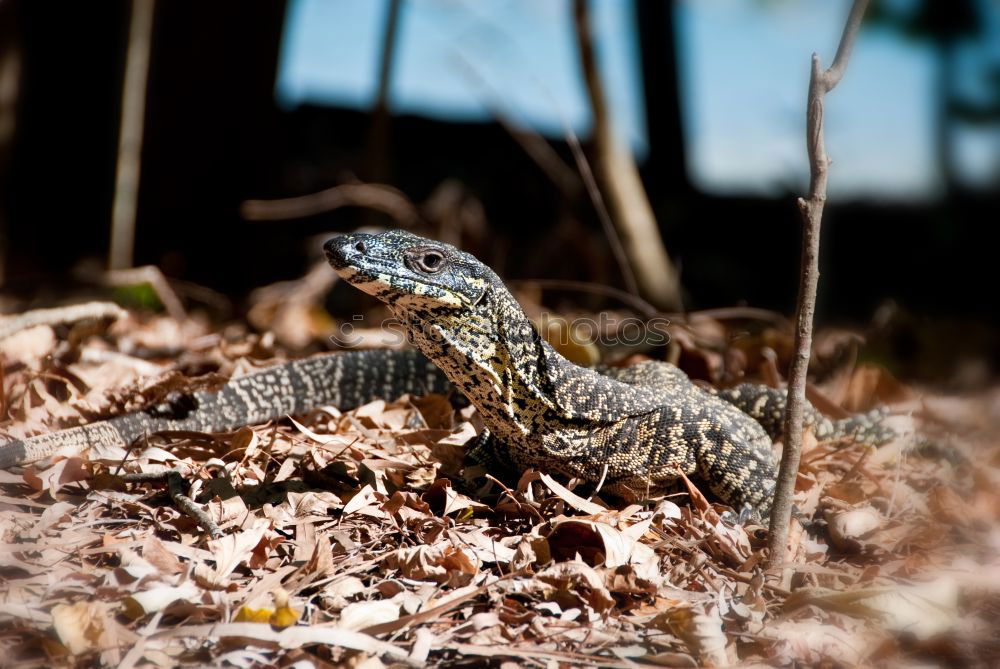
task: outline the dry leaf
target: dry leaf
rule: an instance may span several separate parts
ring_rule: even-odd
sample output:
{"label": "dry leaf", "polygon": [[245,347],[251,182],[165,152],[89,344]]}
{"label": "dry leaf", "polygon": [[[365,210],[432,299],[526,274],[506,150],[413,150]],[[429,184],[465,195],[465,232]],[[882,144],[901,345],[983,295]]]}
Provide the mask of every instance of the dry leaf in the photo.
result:
{"label": "dry leaf", "polygon": [[419,580],[429,580],[455,587],[467,585],[478,572],[477,560],[474,555],[467,554],[465,548],[447,545],[421,546],[398,549],[386,559],[386,566],[399,569],[404,577]]}
{"label": "dry leaf", "polygon": [[223,584],[227,576],[241,563],[251,561],[254,549],[263,541],[265,530],[262,526],[254,529],[249,529],[208,541],[209,548],[216,562],[216,566],[213,572],[212,579],[216,584]]}
{"label": "dry leaf", "polygon": [[930,491],[927,497],[929,509],[939,521],[948,524],[962,526],[967,526],[976,518],[976,513],[960,496],[947,486],[939,485]]}
{"label": "dry leaf", "polygon": [[539,479],[556,495],[570,506],[583,512],[589,514],[599,514],[607,509],[597,504],[584,499],[573,493],[557,482],[551,477],[543,473],[539,473]]}
{"label": "dry leaf", "polygon": [[726,651],[727,639],[722,629],[722,621],[714,610],[710,613],[700,608],[686,607],[679,607],[663,614],[663,620],[667,629],[684,641],[690,652],[698,658],[704,667],[718,667],[731,665]]}
{"label": "dry leaf", "polygon": [[154,566],[164,575],[171,575],[178,574],[184,571],[184,567],[173,553],[168,550],[164,543],[152,535],[145,537],[142,547],[142,556],[149,563]]}
{"label": "dry leaf", "polygon": [[583,519],[569,519],[553,523],[553,528],[548,537],[549,548],[553,557],[558,560],[567,560],[579,555],[589,564],[595,566],[601,565],[611,568],[627,565],[634,567],[642,578],[653,580],[659,580],[659,568],[658,559],[652,549],[637,540],[637,536],[641,537],[651,519],[642,524],[636,525],[631,533],[624,533],[604,523]]}
{"label": "dry leaf", "polygon": [[577,592],[581,598],[597,612],[603,612],[614,606],[615,601],[604,585],[603,581],[594,569],[582,562],[576,560],[554,564],[538,573],[537,579],[560,590],[570,592]]}
{"label": "dry leaf", "polygon": [[107,624],[107,604],[97,601],[83,601],[73,604],[57,604],[51,611],[52,623],[61,642],[68,649],[71,654],[77,655],[99,648],[101,639],[105,632]]}
{"label": "dry leaf", "polygon": [[780,665],[797,665],[819,666],[826,661],[848,666],[860,666],[874,649],[879,639],[863,628],[858,628],[847,631],[833,624],[810,620],[799,621],[785,620],[765,627],[760,631],[761,636],[774,641],[767,654]]}
{"label": "dry leaf", "polygon": [[130,596],[125,598],[122,603],[124,612],[129,618],[137,619],[149,614],[163,610],[178,600],[189,601],[195,601],[201,594],[200,590],[193,582],[184,582],[177,586],[165,585],[159,585],[144,591],[134,593]]}
{"label": "dry leaf", "polygon": [[919,639],[925,639],[952,629],[957,622],[958,590],[957,584],[951,578],[940,578],[935,581],[911,585],[865,588],[840,592],[807,589],[794,593],[785,603],[786,610],[793,610],[806,605],[812,605],[871,620],[883,625],[889,630],[908,633]]}
{"label": "dry leaf", "polygon": [[862,540],[869,536],[881,526],[884,520],[882,516],[873,507],[865,506],[860,508],[845,510],[828,510],[825,515],[828,525],[828,531],[832,542],[838,549],[857,551],[862,547]]}
{"label": "dry leaf", "polygon": [[400,614],[399,605],[391,600],[374,600],[372,601],[358,602],[348,605],[341,611],[337,626],[345,629],[360,630],[371,626],[393,621],[399,618]]}

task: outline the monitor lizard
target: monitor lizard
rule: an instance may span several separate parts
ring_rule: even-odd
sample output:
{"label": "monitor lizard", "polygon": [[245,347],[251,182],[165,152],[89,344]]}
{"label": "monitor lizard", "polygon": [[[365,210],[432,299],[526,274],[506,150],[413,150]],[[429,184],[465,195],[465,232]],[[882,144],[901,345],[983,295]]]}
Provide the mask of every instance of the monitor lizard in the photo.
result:
{"label": "monitor lizard", "polygon": [[[487,428],[466,447],[470,461],[518,472],[530,467],[596,484],[601,481],[605,492],[627,499],[642,499],[673,484],[682,472],[702,480],[713,493],[734,508],[768,515],[776,482],[771,440],[779,438],[786,393],[768,386],[744,384],[722,391],[698,387],[669,362],[648,361],[624,368],[591,369],[571,364],[543,340],[498,275],[474,257],[451,246],[395,229],[384,233],[340,235],[323,246],[331,266],[345,281],[384,302],[405,327],[418,351],[364,351],[333,353],[277,365],[230,381],[222,390],[180,396],[140,412],[0,445],[0,469],[43,459],[64,448],[78,451],[95,444],[127,446],[144,435],[167,430],[220,431],[304,412],[318,406],[333,405],[346,410],[377,398],[458,390],[476,407]],[[893,430],[880,424],[880,411],[832,422],[809,405],[805,421],[819,439],[841,438],[878,444],[892,438]]]}

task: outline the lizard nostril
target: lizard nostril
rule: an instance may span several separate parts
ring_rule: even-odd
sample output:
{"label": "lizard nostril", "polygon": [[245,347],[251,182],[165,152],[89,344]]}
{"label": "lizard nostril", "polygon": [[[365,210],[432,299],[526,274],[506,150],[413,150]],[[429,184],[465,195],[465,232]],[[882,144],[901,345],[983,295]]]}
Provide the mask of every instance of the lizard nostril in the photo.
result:
{"label": "lizard nostril", "polygon": [[365,253],[366,249],[366,247],[363,241],[358,241],[355,245],[355,249],[360,253]]}

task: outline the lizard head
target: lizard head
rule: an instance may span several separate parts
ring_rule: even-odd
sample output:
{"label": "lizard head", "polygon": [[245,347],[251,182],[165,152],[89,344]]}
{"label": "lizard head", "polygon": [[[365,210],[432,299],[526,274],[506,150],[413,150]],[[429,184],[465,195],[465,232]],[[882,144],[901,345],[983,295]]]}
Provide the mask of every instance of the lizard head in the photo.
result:
{"label": "lizard head", "polygon": [[497,279],[491,270],[470,255],[448,244],[423,238],[401,230],[391,230],[377,234],[356,233],[335,237],[325,243],[324,248],[329,263],[345,281],[386,303],[395,310],[414,311],[474,309]]}

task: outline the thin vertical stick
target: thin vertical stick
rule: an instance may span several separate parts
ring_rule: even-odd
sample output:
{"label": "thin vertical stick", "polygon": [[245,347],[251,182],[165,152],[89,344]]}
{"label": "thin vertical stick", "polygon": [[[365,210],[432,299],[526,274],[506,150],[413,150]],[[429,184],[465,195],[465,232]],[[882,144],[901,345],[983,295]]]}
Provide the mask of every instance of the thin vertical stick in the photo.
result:
{"label": "thin vertical stick", "polygon": [[9,216],[12,212],[8,202],[10,187],[11,156],[16,130],[22,73],[22,54],[21,35],[23,28],[20,3],[9,3],[0,3],[0,202],[6,203],[0,209],[0,285],[4,284],[7,257],[10,252],[7,236],[10,225]]}
{"label": "thin vertical stick", "polygon": [[155,0],[133,0],[126,59],[126,66],[122,93],[121,114],[115,188],[112,216],[111,245],[109,255],[109,269],[125,269],[133,266],[133,259],[138,193],[140,173],[149,58],[155,6]]}
{"label": "thin vertical stick", "polygon": [[833,64],[823,72],[817,53],[813,55],[807,107],[807,148],[810,161],[810,189],[808,199],[797,199],[803,222],[803,235],[800,278],[795,335],[795,352],[789,373],[787,409],[784,418],[784,446],[771,513],[768,564],[770,569],[784,564],[794,487],[799,467],[802,437],[806,379],[812,342],[812,329],[819,273],[818,261],[821,223],[826,197],[829,160],[825,150],[823,131],[824,96],[838,84],[844,73],[868,0],[854,0]]}

